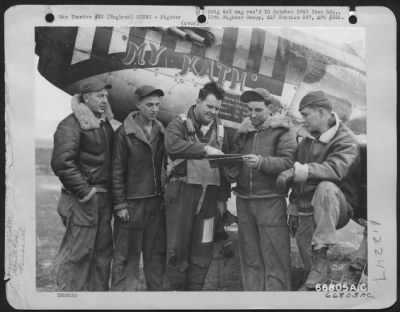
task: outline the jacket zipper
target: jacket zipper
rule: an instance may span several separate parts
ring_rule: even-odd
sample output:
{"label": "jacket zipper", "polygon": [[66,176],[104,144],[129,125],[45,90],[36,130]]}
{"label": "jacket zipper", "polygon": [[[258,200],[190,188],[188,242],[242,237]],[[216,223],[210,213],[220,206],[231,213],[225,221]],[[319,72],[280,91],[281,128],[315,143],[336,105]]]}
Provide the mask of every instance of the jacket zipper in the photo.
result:
{"label": "jacket zipper", "polygon": [[315,140],[312,140],[310,147],[309,152],[307,156],[307,163],[309,163],[309,157],[312,152],[313,148],[313,147]]}
{"label": "jacket zipper", "polygon": [[106,163],[107,167],[110,167],[110,159],[111,161],[110,148],[109,144],[108,135],[106,129],[105,130],[106,125],[105,123],[99,128],[102,128],[102,132],[103,131],[106,143],[106,152],[105,150],[106,156]]}
{"label": "jacket zipper", "polygon": [[[306,156],[306,162],[308,165],[309,161],[310,155],[312,153],[313,147],[315,140],[316,139],[313,139],[310,146],[308,154]],[[304,192],[304,183],[300,184],[300,193],[303,194]]]}
{"label": "jacket zipper", "polygon": [[[154,190],[154,191],[153,195],[157,195],[157,185],[155,173],[156,170],[155,169],[153,153],[153,149],[151,144],[148,140],[148,142],[143,141],[138,138],[141,142],[145,143],[150,148],[151,152],[151,159],[153,171]],[[159,137],[158,135],[157,139],[156,146],[158,145]],[[143,131],[145,131],[144,129]]]}
{"label": "jacket zipper", "polygon": [[[157,195],[157,185],[155,173],[156,170],[155,169],[154,161],[153,150],[151,143],[149,141],[150,150],[151,148],[152,161],[153,173],[154,185],[155,189],[153,190],[155,190],[154,195]],[[158,145],[159,137],[158,135],[157,139],[156,146]]]}
{"label": "jacket zipper", "polygon": [[[249,169],[250,183],[250,195],[252,195],[252,190],[253,186],[252,179],[253,179],[252,170],[254,169],[250,168],[249,167],[250,171]],[[256,144],[255,144],[257,139],[258,131],[256,131],[253,139],[252,152],[253,153],[254,153]]]}
{"label": "jacket zipper", "polygon": [[[151,152],[151,160],[152,164],[153,172],[154,189],[154,193],[151,195],[157,195],[157,185],[155,173],[156,170],[155,169],[153,153],[153,149],[150,142],[146,142],[142,140],[138,139],[142,142],[146,144],[150,148]],[[158,135],[156,147],[158,145],[159,137]]]}

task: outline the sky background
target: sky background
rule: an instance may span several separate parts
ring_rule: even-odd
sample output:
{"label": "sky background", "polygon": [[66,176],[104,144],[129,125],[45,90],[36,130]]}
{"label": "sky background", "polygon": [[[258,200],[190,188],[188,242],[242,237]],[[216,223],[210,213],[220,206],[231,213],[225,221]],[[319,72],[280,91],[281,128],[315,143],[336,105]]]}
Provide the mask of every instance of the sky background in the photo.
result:
{"label": "sky background", "polygon": [[[71,113],[70,102],[70,97],[68,94],[54,86],[41,76],[37,69],[35,72],[35,119],[36,123],[35,136],[38,144],[48,145],[52,143],[53,134],[59,122],[64,118]],[[365,58],[365,46],[364,29],[355,27],[341,28],[314,27],[310,28],[299,27],[297,29],[308,34],[329,42],[341,44],[346,43],[353,43],[359,54]],[[38,58],[35,54],[35,65],[38,61]]]}

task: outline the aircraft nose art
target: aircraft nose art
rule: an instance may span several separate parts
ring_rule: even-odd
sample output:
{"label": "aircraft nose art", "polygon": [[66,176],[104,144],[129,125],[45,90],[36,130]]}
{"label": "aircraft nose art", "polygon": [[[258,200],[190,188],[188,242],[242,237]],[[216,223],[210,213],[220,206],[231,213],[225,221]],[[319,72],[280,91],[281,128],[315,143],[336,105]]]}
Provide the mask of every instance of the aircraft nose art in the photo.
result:
{"label": "aircraft nose art", "polygon": [[[122,28],[103,27],[91,28],[66,27],[36,28],[36,53],[40,56],[38,69],[41,74],[56,86],[72,94],[78,91],[79,85],[87,79],[99,76],[113,80],[121,77],[113,77],[117,71],[146,69],[155,73],[160,69],[159,73],[165,75],[165,79],[171,81],[168,89],[172,89],[177,82],[190,83],[198,88],[209,80],[215,80],[227,90],[227,99],[224,104],[226,119],[234,123],[240,122],[243,114],[238,99],[241,92],[248,88],[263,87],[269,89],[271,93],[278,95],[282,93],[286,72],[288,55],[283,50],[288,46],[285,40],[271,35],[260,29],[219,28],[209,31],[204,29],[152,28],[142,28],[138,27]],[[126,104],[119,100],[119,96],[112,96],[116,91],[113,87],[111,98],[114,98],[113,109],[117,111],[117,115],[123,115],[132,104]],[[143,83],[138,76],[141,72],[133,72],[131,77],[124,76],[125,82],[131,87]],[[130,92],[121,92],[125,95]],[[165,100],[168,101],[168,93]],[[121,110],[123,114],[118,114]]]}
{"label": "aircraft nose art", "polygon": [[[319,88],[338,93],[333,82],[336,76],[332,74],[331,65],[339,64],[348,67],[345,62],[336,60],[333,52],[317,42],[288,29],[231,28],[137,27],[37,27],[36,32],[36,53],[39,57],[38,70],[48,80],[56,86],[70,94],[77,93],[81,84],[89,79],[100,78],[108,81],[114,85],[110,95],[110,100],[115,116],[118,120],[123,120],[127,113],[135,108],[133,93],[137,86],[144,84],[155,84],[165,92],[159,117],[166,122],[193,104],[201,86],[212,79],[223,86],[226,94],[220,115],[228,127],[237,127],[245,115],[244,104],[239,101],[240,94],[244,91],[253,88],[265,88],[280,100],[285,107],[294,112],[302,91],[306,88]],[[348,86],[344,93],[351,93]],[[354,107],[353,98],[348,99]]]}

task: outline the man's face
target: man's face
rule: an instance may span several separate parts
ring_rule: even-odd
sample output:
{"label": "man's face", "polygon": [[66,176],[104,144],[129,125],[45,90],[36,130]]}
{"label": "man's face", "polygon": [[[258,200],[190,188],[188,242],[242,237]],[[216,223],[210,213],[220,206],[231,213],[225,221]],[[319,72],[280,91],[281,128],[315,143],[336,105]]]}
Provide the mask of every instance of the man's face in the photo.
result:
{"label": "man's face", "polygon": [[151,95],[144,98],[139,101],[137,106],[139,110],[140,115],[146,120],[149,121],[155,120],[157,116],[159,110],[160,104],[160,97],[156,95]]}
{"label": "man's face", "polygon": [[316,108],[306,107],[300,111],[301,114],[305,123],[306,128],[310,132],[320,132],[328,126],[330,115],[326,110],[320,108]]}
{"label": "man's face", "polygon": [[252,125],[256,128],[262,125],[266,119],[270,116],[271,112],[269,108],[270,107],[267,107],[263,101],[252,101],[247,103],[247,109],[248,115],[251,121]]}
{"label": "man's face", "polygon": [[102,89],[102,90],[90,92],[90,93],[83,94],[83,99],[85,103],[94,114],[99,115],[103,114],[105,111],[108,104],[108,93],[107,89]]}
{"label": "man's face", "polygon": [[214,119],[218,114],[221,108],[222,102],[222,100],[218,100],[213,94],[209,94],[204,100],[197,99],[196,107],[196,111],[200,120],[200,121],[203,125],[207,125],[214,120]]}

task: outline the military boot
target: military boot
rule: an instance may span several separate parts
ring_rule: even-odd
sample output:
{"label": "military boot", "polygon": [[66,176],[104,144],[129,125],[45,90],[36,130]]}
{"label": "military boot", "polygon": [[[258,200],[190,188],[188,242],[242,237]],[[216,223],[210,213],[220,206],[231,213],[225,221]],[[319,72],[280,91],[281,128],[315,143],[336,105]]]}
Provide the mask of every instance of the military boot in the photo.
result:
{"label": "military boot", "polygon": [[315,288],[316,284],[323,282],[327,279],[328,268],[327,251],[327,247],[324,247],[317,250],[313,250],[312,255],[312,264],[308,275],[305,284],[301,287],[302,291],[304,288],[313,289]]}

